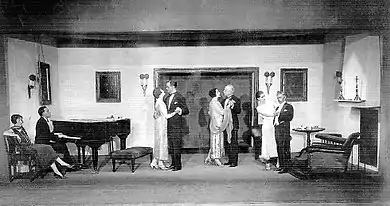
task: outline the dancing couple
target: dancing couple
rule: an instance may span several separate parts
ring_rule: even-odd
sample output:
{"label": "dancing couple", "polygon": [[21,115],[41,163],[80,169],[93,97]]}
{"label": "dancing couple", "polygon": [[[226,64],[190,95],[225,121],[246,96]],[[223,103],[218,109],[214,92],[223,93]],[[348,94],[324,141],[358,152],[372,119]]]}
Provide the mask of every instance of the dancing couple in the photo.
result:
{"label": "dancing couple", "polygon": [[[177,82],[168,81],[166,84],[167,95],[161,88],[155,88],[152,95],[156,98],[154,114],[155,123],[154,148],[154,157],[150,166],[154,169],[160,169],[165,170],[178,171],[182,169],[181,156],[181,152],[183,137],[188,132],[185,128],[186,123],[183,115],[187,115],[189,112],[185,98],[176,90]],[[168,168],[168,154],[171,153],[171,164]]]}
{"label": "dancing couple", "polygon": [[[273,163],[279,173],[286,173],[289,169],[289,162],[291,158],[290,145],[291,138],[290,133],[290,122],[292,121],[294,114],[294,110],[292,105],[286,102],[286,94],[281,91],[277,91],[277,105],[272,101],[269,96],[267,96],[261,91],[256,92],[256,98],[258,102],[256,109],[258,113],[258,121],[259,127],[252,131],[255,141],[255,159],[258,159],[265,164],[266,170],[270,170]],[[261,144],[261,151],[260,147]]]}
{"label": "dancing couple", "polygon": [[[224,95],[227,97],[221,102],[217,101],[221,96],[221,92],[216,88],[214,88],[209,91],[209,95],[212,99],[209,104],[210,128],[210,149],[208,155],[205,160],[205,164],[213,164],[218,166],[229,165],[232,167],[236,167],[238,164],[238,141],[237,137],[238,125],[238,121],[237,114],[239,114],[241,110],[240,105],[240,101],[237,97],[233,95],[234,91],[233,85],[227,85],[224,90]],[[225,156],[225,149],[226,147],[226,152],[229,159],[228,163],[222,164],[221,158]]]}

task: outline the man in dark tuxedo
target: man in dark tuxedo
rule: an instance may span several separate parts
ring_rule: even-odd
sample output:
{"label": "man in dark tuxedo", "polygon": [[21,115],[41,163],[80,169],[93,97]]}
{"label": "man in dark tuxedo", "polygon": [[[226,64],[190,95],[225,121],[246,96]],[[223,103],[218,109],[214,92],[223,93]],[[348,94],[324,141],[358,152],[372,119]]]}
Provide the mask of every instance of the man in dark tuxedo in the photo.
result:
{"label": "man in dark tuxedo", "polygon": [[46,144],[52,146],[52,147],[57,153],[61,153],[65,155],[64,156],[63,160],[69,164],[74,164],[67,147],[65,143],[65,142],[59,140],[57,135],[54,134],[54,127],[52,122],[50,119],[51,115],[50,110],[45,106],[43,106],[38,109],[38,114],[40,115],[40,119],[37,121],[36,126],[36,132],[35,143],[38,144]]}
{"label": "man in dark tuxedo", "polygon": [[290,121],[292,121],[294,114],[294,110],[292,105],[286,102],[286,93],[279,91],[277,93],[277,98],[279,105],[276,109],[274,116],[275,137],[276,141],[278,155],[280,168],[279,169],[279,173],[285,173],[289,171],[289,165],[291,157],[290,144],[291,139],[290,132]]}
{"label": "man in dark tuxedo", "polygon": [[182,116],[190,113],[186,104],[186,100],[181,94],[177,92],[176,87],[177,89],[177,82],[168,81],[166,84],[166,87],[168,95],[163,99],[167,107],[168,114],[177,111],[179,112],[167,120],[167,126],[168,148],[169,152],[171,155],[171,164],[170,169],[173,171],[178,171],[182,169],[181,156],[181,152],[184,134],[185,135],[189,133],[185,118]]}
{"label": "man in dark tuxedo", "polygon": [[241,103],[239,98],[234,95],[234,89],[233,85],[230,84],[224,87],[224,94],[226,97],[221,103],[224,109],[227,105],[230,105],[231,110],[233,127],[231,133],[231,138],[229,143],[228,136],[226,129],[224,132],[224,136],[225,150],[228,156],[229,160],[225,165],[230,165],[230,167],[236,167],[238,164],[238,154],[239,150],[238,141],[238,135],[239,123],[238,116],[241,112]]}

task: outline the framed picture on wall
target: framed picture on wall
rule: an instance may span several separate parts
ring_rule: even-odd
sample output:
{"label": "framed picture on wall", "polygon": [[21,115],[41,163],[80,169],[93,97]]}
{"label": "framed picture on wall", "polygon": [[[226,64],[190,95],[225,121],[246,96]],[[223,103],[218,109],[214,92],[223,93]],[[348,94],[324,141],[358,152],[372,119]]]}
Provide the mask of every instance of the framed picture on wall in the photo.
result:
{"label": "framed picture on wall", "polygon": [[307,95],[307,82],[308,78],[307,76],[308,72],[308,68],[281,68],[281,73],[280,71],[281,77],[281,83],[280,88],[286,93],[287,97],[287,101],[293,102],[306,101],[308,100]]}
{"label": "framed picture on wall", "polygon": [[111,103],[116,103],[121,102],[121,76],[119,71],[104,71],[100,72],[96,72],[96,102]]}
{"label": "framed picture on wall", "polygon": [[40,96],[40,104],[43,105],[49,105],[52,103],[51,94],[51,90],[50,71],[50,64],[42,62],[38,62],[40,78],[40,88],[39,92]]}

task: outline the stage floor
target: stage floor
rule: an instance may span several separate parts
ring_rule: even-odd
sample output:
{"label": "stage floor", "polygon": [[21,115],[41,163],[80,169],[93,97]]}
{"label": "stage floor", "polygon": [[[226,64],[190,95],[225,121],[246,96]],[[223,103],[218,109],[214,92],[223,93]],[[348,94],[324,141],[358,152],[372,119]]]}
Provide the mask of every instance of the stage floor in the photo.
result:
{"label": "stage floor", "polygon": [[303,181],[297,179],[288,174],[279,174],[274,171],[266,171],[263,164],[255,161],[251,153],[239,154],[239,166],[234,168],[213,166],[203,164],[206,154],[184,154],[182,158],[183,170],[176,172],[150,169],[148,156],[136,160],[138,167],[134,174],[131,173],[130,166],[126,164],[121,165],[116,172],[112,172],[111,162],[102,157],[100,159],[101,169],[98,174],[89,169],[68,173],[68,179],[55,179],[51,173],[43,179],[38,179],[31,183],[27,180],[16,180],[9,184],[0,184],[1,196],[1,205],[18,205],[22,204],[31,205],[75,205],[86,204],[90,205],[103,204],[169,204],[178,205],[187,204],[191,205],[198,204],[213,205],[228,204],[232,205],[253,204],[292,204],[299,205],[303,204],[316,205],[320,203],[340,203],[344,205],[360,203],[374,203],[383,204],[390,201],[390,190],[385,188],[381,184],[370,179],[326,179]]}

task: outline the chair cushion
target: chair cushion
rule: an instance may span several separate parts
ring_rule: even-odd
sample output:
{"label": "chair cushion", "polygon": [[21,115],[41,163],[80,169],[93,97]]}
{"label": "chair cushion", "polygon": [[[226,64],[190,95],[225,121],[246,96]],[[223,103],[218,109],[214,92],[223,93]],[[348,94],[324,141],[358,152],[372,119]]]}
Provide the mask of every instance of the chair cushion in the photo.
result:
{"label": "chair cushion", "polygon": [[130,148],[126,148],[128,149],[114,151],[112,154],[112,158],[128,158],[128,159],[141,157],[142,156],[153,153],[153,148],[149,147],[132,147]]}
{"label": "chair cushion", "polygon": [[319,133],[315,135],[315,137],[325,141],[329,141],[334,143],[343,144],[345,143],[346,139],[347,138],[345,138],[331,134],[327,133]]}

